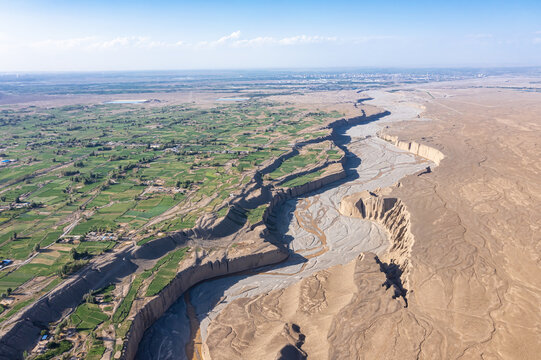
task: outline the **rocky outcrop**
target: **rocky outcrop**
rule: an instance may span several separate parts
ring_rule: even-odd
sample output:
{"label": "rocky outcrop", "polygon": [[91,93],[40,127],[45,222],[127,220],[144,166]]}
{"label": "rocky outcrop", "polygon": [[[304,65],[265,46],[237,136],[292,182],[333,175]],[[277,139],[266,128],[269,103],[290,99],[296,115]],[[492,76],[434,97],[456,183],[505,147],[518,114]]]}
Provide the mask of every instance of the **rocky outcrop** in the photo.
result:
{"label": "rocky outcrop", "polygon": [[406,302],[405,296],[408,286],[408,276],[410,265],[410,255],[414,240],[411,230],[410,216],[404,204],[400,199],[376,195],[367,191],[363,191],[343,198],[340,203],[340,213],[347,216],[356,217],[375,221],[382,225],[389,233],[390,247],[385,256],[378,260],[381,268],[387,275],[388,279],[388,286],[394,285],[396,288],[395,296],[403,297]]}
{"label": "rocky outcrop", "polygon": [[443,153],[437,149],[433,147],[413,141],[409,141],[401,140],[396,136],[390,135],[383,132],[378,132],[378,137],[390,143],[403,150],[405,150],[422,157],[432,161],[438,165],[445,157]]}

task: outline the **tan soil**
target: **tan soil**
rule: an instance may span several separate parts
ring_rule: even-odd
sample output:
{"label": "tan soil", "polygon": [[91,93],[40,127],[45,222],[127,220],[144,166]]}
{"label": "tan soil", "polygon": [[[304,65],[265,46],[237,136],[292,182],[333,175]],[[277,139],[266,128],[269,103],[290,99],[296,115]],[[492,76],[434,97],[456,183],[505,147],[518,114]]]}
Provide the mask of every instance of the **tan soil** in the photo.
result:
{"label": "tan soil", "polygon": [[349,264],[321,271],[289,287],[251,298],[237,299],[227,305],[208,327],[207,354],[214,359],[252,358],[275,359],[282,348],[291,342],[283,328],[296,323],[306,338],[302,348],[309,358],[354,359],[537,359],[541,351],[541,311],[541,276],[539,272],[541,248],[541,163],[541,94],[501,89],[472,88],[466,83],[427,85],[428,91],[403,92],[404,99],[415,99],[424,111],[422,116],[433,121],[414,121],[391,126],[385,131],[405,142],[413,141],[439,150],[446,156],[431,173],[407,176],[390,195],[403,201],[409,212],[414,243],[411,249],[407,290],[408,308],[398,299],[393,299],[393,290],[380,286],[387,280],[373,256],[368,254]]}

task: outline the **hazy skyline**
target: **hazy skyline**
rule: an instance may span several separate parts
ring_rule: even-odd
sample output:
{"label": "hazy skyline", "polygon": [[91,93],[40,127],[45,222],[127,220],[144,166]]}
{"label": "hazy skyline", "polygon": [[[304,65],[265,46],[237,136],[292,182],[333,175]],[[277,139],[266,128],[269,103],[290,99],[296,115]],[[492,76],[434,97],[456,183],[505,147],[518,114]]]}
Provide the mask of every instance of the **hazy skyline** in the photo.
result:
{"label": "hazy skyline", "polygon": [[155,1],[151,3],[138,1],[116,1],[112,4],[105,1],[0,1],[0,71],[158,70],[173,69],[280,68],[337,67],[376,66],[380,67],[511,66],[541,66],[541,3],[534,1],[458,1],[443,4],[427,1],[400,2],[391,0],[383,4],[359,1],[299,1],[293,2],[277,1],[256,3],[244,1],[215,2]]}

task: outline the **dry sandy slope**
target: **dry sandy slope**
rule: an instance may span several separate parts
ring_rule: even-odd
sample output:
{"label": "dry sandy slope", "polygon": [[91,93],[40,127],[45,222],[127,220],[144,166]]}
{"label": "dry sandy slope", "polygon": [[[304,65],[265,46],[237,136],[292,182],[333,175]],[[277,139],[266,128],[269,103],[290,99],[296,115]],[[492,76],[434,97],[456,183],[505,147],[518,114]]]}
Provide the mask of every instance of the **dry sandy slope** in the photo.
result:
{"label": "dry sandy slope", "polygon": [[541,94],[483,89],[463,89],[444,92],[451,97],[436,99],[427,104],[427,116],[436,121],[429,123],[409,123],[393,131],[402,138],[419,138],[420,134],[429,134],[447,156],[433,174],[405,180],[396,195],[405,201],[411,214],[413,233],[416,239],[412,253],[410,308],[404,310],[399,329],[421,332],[422,336],[412,337],[419,347],[410,353],[412,358],[419,352],[421,358],[469,358],[536,359],[541,352],[541,276],[539,272],[541,248],[539,230],[541,223],[541,143]]}
{"label": "dry sandy slope", "polygon": [[[242,356],[258,354],[258,358],[275,359],[281,346],[296,343],[286,325],[295,322],[306,337],[302,349],[310,358],[361,359],[537,359],[541,351],[541,277],[539,273],[541,242],[539,233],[541,221],[541,148],[541,94],[491,89],[438,89],[437,83],[429,90],[434,99],[429,99],[418,92],[412,95],[428,109],[423,116],[434,120],[430,122],[419,121],[392,125],[388,132],[438,148],[447,156],[432,173],[404,178],[401,185],[392,195],[402,199],[410,212],[415,243],[412,250],[407,309],[380,285],[386,280],[371,255],[348,264],[320,272],[292,287],[250,299],[239,299],[227,306],[210,327],[207,343],[212,358],[238,355],[240,349]],[[303,315],[302,305],[324,297],[327,308],[311,307],[310,316]],[[301,292],[303,286],[308,286],[309,291]]]}

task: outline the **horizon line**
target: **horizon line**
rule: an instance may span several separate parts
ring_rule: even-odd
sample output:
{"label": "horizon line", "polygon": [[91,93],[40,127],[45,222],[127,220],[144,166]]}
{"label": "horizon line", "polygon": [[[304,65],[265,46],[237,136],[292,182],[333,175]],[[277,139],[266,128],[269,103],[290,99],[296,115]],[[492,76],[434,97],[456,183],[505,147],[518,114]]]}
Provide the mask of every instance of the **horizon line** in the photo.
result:
{"label": "horizon line", "polygon": [[303,71],[327,71],[332,70],[336,71],[345,70],[438,70],[480,70],[484,69],[488,70],[523,69],[541,69],[541,64],[537,65],[464,65],[446,66],[442,65],[412,66],[377,66],[373,65],[367,66],[340,66],[318,67],[264,67],[226,68],[205,68],[149,69],[128,69],[120,70],[116,69],[100,70],[88,69],[90,70],[8,70],[6,71],[0,70],[0,76],[6,75],[29,74],[56,74],[99,73],[124,73],[147,72],[205,72],[250,71],[284,71],[288,72]]}

